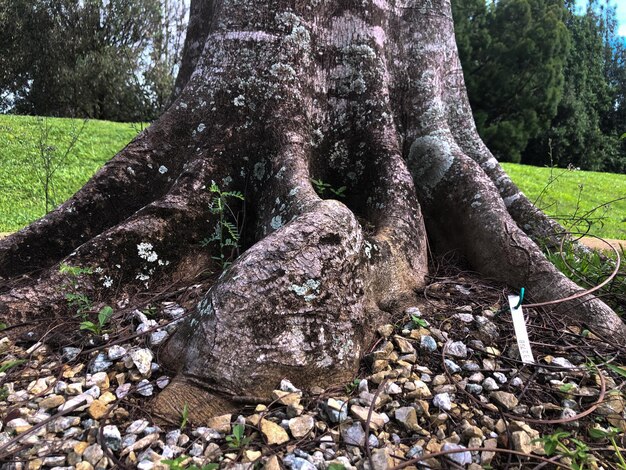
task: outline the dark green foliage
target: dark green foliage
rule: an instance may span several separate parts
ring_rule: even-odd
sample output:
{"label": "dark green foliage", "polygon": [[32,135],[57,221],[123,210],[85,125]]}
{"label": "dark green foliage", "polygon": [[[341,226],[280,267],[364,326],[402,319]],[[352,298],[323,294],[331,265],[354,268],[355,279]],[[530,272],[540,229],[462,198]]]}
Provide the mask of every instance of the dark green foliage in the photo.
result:
{"label": "dark green foliage", "polygon": [[524,158],[525,162],[538,164],[545,163],[550,148],[554,163],[562,167],[570,165],[584,169],[622,171],[626,170],[626,162],[620,152],[617,129],[615,129],[615,115],[624,112],[623,107],[615,107],[619,87],[616,81],[624,70],[615,56],[616,50],[614,27],[614,12],[600,9],[597,2],[591,2],[584,14],[574,14],[575,5],[571,5],[567,25],[571,35],[572,47],[568,55],[565,70],[566,79],[564,96],[558,107],[558,112],[552,123],[551,129],[530,144]]}
{"label": "dark green foliage", "polygon": [[494,3],[484,0],[452,0],[458,46],[470,100],[479,132],[496,157],[503,161],[520,161],[538,165],[555,164],[562,167],[572,166],[590,170],[626,172],[626,141],[618,139],[626,127],[626,42],[617,36],[617,24],[614,7],[605,0],[591,0],[585,10],[578,11],[574,0],[502,0]]}
{"label": "dark green foliage", "polygon": [[547,129],[554,115],[562,94],[564,80],[562,71],[569,43],[567,30],[563,22],[566,12],[561,0],[505,0],[487,4],[485,0],[454,0],[453,7],[459,51],[464,70],[464,76],[479,132],[491,150],[500,160],[518,162],[529,140]]}
{"label": "dark green foliage", "polygon": [[94,118],[121,121],[149,120],[155,117],[163,110],[171,93],[175,68],[179,58],[183,15],[178,2],[161,0],[0,0],[0,85],[0,110],[39,115]]}

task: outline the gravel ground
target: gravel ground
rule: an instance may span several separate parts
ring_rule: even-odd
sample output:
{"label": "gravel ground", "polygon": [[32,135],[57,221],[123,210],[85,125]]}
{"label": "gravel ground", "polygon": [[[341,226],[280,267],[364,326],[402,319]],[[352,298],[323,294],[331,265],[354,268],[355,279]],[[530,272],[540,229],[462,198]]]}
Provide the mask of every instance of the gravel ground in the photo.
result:
{"label": "gravel ground", "polygon": [[594,334],[544,311],[528,311],[529,334],[537,365],[521,363],[508,312],[499,310],[505,301],[500,289],[459,276],[431,284],[397,323],[380,327],[377,341],[362,361],[362,369],[352,383],[299,391],[286,376],[266,402],[248,405],[237,413],[219,416],[201,426],[191,426],[183,419],[177,428],[156,426],[148,411],[151,398],[167,385],[171,377],[158,364],[158,350],[187,311],[175,302],[163,302],[114,322],[114,331],[98,334],[84,332],[82,343],[56,348],[40,343],[16,344],[5,337],[0,340],[0,408],[3,418],[0,428],[0,460],[3,469],[106,469],[111,468],[168,469],[254,468],[308,470],[320,469],[463,468],[536,468],[544,462],[546,468],[594,468],[617,468],[625,431],[623,386],[626,371],[615,366],[626,362],[623,346],[603,344]]}

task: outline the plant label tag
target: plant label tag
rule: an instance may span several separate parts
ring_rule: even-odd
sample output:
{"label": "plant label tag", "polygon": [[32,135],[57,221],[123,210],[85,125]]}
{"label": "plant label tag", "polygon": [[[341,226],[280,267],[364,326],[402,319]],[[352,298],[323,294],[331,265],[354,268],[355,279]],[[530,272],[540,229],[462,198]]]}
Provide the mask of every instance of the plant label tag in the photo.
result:
{"label": "plant label tag", "polygon": [[520,298],[518,295],[510,295],[508,298],[518,347],[522,362],[529,364],[534,364],[535,362],[532,352],[528,336],[527,330],[521,305],[515,307],[519,304]]}

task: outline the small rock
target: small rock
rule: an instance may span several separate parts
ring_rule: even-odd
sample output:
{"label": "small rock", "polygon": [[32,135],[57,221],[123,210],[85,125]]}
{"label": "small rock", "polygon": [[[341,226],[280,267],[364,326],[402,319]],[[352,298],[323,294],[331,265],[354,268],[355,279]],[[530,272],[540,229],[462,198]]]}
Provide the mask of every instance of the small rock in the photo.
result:
{"label": "small rock", "polygon": [[475,383],[468,383],[465,388],[470,393],[474,395],[479,395],[483,392],[483,388],[482,386]]}
{"label": "small rock", "polygon": [[101,352],[96,357],[91,367],[91,372],[93,373],[102,372],[108,370],[113,364],[113,362],[109,361],[105,353]]}
{"label": "small rock", "polygon": [[312,430],[315,425],[315,421],[313,417],[308,415],[297,417],[290,419],[288,425],[289,429],[293,437],[300,438],[305,436]]}
{"label": "small rock", "polygon": [[420,337],[420,349],[430,352],[434,352],[437,348],[437,344],[435,340],[432,336],[428,335],[425,335]]}
{"label": "small rock", "polygon": [[83,459],[91,464],[91,465],[95,466],[105,454],[99,444],[93,444],[85,449],[83,453]]}
{"label": "small rock", "polygon": [[104,403],[99,400],[95,400],[89,405],[88,412],[93,419],[98,420],[106,414],[108,410],[108,406]]}
{"label": "small rock", "polygon": [[346,420],[348,416],[348,409],[347,405],[344,401],[333,399],[335,398],[329,398],[323,405],[324,410],[330,420],[334,423],[338,423],[342,422]]}
{"label": "small rock", "polygon": [[507,378],[506,375],[500,372],[493,372],[493,375],[496,380],[501,384],[505,384],[507,382]]}
{"label": "small rock", "polygon": [[499,387],[494,379],[490,377],[488,377],[483,381],[482,385],[485,390],[489,392],[497,390],[499,390]]}
{"label": "small rock", "polygon": [[364,445],[366,436],[361,422],[355,422],[348,426],[342,427],[341,432],[341,436],[344,442],[348,445],[359,446],[359,447]]}
{"label": "small rock", "polygon": [[436,395],[433,399],[433,405],[444,411],[448,411],[452,409],[452,404],[450,395],[447,393],[441,393]]}
{"label": "small rock", "polygon": [[62,350],[62,358],[66,361],[70,362],[74,360],[80,354],[82,350],[80,348],[70,347],[64,347]]}
{"label": "small rock", "polygon": [[554,359],[553,357],[551,364],[554,365],[564,368],[571,369],[575,367],[568,359],[561,357],[555,357]]}
{"label": "small rock", "polygon": [[449,359],[445,359],[445,364],[451,374],[454,374],[461,371],[461,367],[453,361]]}
{"label": "small rock", "polygon": [[466,448],[464,446],[448,442],[445,442],[440,450],[445,451],[449,451],[456,450],[460,452],[451,453],[446,455],[447,458],[453,461],[462,466],[467,465],[472,463],[472,457],[470,452],[465,450]]}
{"label": "small rock", "polygon": [[154,387],[153,386],[148,380],[144,379],[139,382],[138,382],[136,387],[137,393],[143,396],[147,397],[152,396]]}
{"label": "small rock", "polygon": [[289,441],[289,437],[286,431],[280,426],[266,419],[262,419],[260,424],[262,433],[265,437],[267,441],[268,445],[281,444]]}
{"label": "small rock", "polygon": [[273,400],[274,400],[278,403],[285,405],[290,405],[299,404],[301,397],[301,392],[288,392],[280,390],[274,390],[271,395]]}
{"label": "small rock", "polygon": [[122,399],[127,396],[130,391],[132,384],[128,383],[125,383],[121,385],[115,390],[115,394],[118,399]]}
{"label": "small rock", "polygon": [[65,403],[65,397],[58,395],[50,395],[39,402],[40,409],[44,410],[53,409],[58,407]]}
{"label": "small rock", "polygon": [[224,433],[229,433],[231,429],[232,414],[224,414],[210,419],[206,422],[207,427],[219,432]]}
{"label": "small rock", "polygon": [[278,458],[276,455],[273,455],[268,458],[263,468],[263,470],[281,470],[281,466],[280,466]]}
{"label": "small rock", "polygon": [[282,379],[279,386],[280,390],[285,391],[283,392],[300,393],[301,395],[301,390],[294,386],[290,381],[286,379]]}
{"label": "small rock", "polygon": [[38,395],[42,394],[46,391],[51,388],[43,377],[32,382],[28,385],[27,390],[30,394],[34,395]]}
{"label": "small rock", "polygon": [[315,466],[310,462],[304,458],[295,456],[294,454],[287,454],[283,460],[284,464],[293,470],[317,470]]}
{"label": "small rock", "polygon": [[5,430],[10,433],[20,434],[30,429],[32,425],[28,423],[25,419],[21,418],[16,418],[11,420],[6,423]]}
{"label": "small rock", "polygon": [[125,356],[127,353],[127,349],[121,346],[117,345],[112,345],[114,346],[109,347],[107,354],[109,360],[114,361],[118,360]]}
{"label": "small rock", "polygon": [[523,381],[519,377],[515,377],[510,381],[511,386],[516,387],[520,387],[523,385]]}
{"label": "small rock", "polygon": [[161,344],[166,340],[169,335],[167,331],[162,330],[158,330],[156,331],[151,333],[150,338],[150,342],[152,346],[156,346]]}
{"label": "small rock", "polygon": [[149,425],[149,421],[142,419],[141,419],[133,421],[125,430],[126,433],[139,434],[143,432]]}
{"label": "small rock", "polygon": [[[352,405],[350,409],[351,415],[356,418],[360,421],[364,423],[366,422],[370,411],[369,407],[365,407],[357,405]],[[374,430],[382,429],[386,422],[385,417],[379,413],[372,411],[370,418],[370,427]]]}
{"label": "small rock", "polygon": [[518,404],[518,399],[512,393],[501,391],[495,391],[490,394],[490,397],[493,402],[503,407],[508,410],[515,408]]}
{"label": "small rock", "polygon": [[397,335],[393,337],[394,341],[401,353],[406,354],[412,354],[416,352],[415,348],[413,346],[408,340],[401,336]]}
{"label": "small rock", "polygon": [[121,449],[121,442],[122,444],[121,435],[119,429],[114,425],[105,425],[102,429],[104,444],[113,451],[117,451]]}
{"label": "small rock", "polygon": [[379,327],[377,331],[382,338],[389,338],[393,333],[395,328],[393,324],[387,324],[380,327]]}
{"label": "small rock", "polygon": [[421,430],[417,420],[417,413],[415,407],[400,407],[395,410],[395,419],[402,424],[408,429],[412,431],[417,431]]}
{"label": "small rock", "polygon": [[93,470],[94,468],[92,464],[86,461],[82,461],[78,463],[77,463],[75,467],[76,470]]}
{"label": "small rock", "polygon": [[108,389],[110,384],[109,383],[108,375],[104,372],[99,372],[92,375],[86,382],[86,386],[89,387],[96,385],[101,389]]}
{"label": "small rock", "polygon": [[512,442],[513,446],[516,451],[519,451],[527,454],[531,453],[532,449],[531,438],[526,432],[522,431],[515,431],[511,433]]}
{"label": "small rock", "polygon": [[170,378],[166,376],[162,376],[158,378],[157,377],[156,383],[159,388],[159,389],[163,389],[169,384],[170,380]]}
{"label": "small rock", "polygon": [[460,341],[455,341],[457,342],[452,342],[447,344],[445,350],[447,354],[454,357],[463,358],[467,357],[467,348],[464,343]]}
{"label": "small rock", "polygon": [[153,353],[148,349],[145,348],[141,349],[135,349],[130,352],[130,357],[133,363],[137,368],[140,373],[145,376],[148,375],[151,369],[151,365],[153,358]]}
{"label": "small rock", "polygon": [[457,319],[462,322],[465,323],[472,323],[474,320],[474,316],[470,313],[460,313],[453,315],[453,318]]}

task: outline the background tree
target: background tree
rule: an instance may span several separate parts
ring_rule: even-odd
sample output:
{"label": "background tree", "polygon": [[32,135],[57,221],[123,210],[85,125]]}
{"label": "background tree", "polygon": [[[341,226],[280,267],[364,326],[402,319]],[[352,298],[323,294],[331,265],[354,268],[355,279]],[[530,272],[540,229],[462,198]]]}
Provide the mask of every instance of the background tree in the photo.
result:
{"label": "background tree", "polygon": [[547,129],[554,115],[563,90],[563,70],[568,44],[568,36],[564,21],[566,11],[561,0],[508,0],[496,2],[481,0],[463,1],[453,1],[453,12],[457,26],[456,31],[461,60],[464,65],[464,74],[478,130],[487,145],[499,160],[518,162],[529,140]]}
{"label": "background tree", "polygon": [[[134,306],[148,290],[158,292],[174,283],[187,294],[185,305],[191,312],[162,351],[163,361],[178,374],[155,401],[155,412],[178,423],[186,403],[194,419],[201,419],[234,406],[237,396],[266,396],[286,376],[297,386],[323,385],[352,378],[377,327],[415,302],[416,292],[428,282],[428,239],[438,252],[455,251],[465,266],[516,288],[525,287],[530,298],[541,302],[569,296],[579,296],[546,312],[583,325],[619,342],[626,339],[626,327],[611,309],[566,278],[546,259],[532,239],[553,240],[556,226],[531,204],[513,184],[476,133],[457,54],[449,0],[413,0],[353,2],[294,0],[230,0],[215,8],[211,0],[196,0],[191,7],[190,27],[178,82],[184,85],[178,98],[165,113],[108,163],[76,195],[39,221],[0,241],[0,314],[13,334],[48,331],[47,341],[61,341],[76,331],[49,327],[55,320],[72,321],[62,286],[70,284],[92,299],[97,310],[105,304]],[[212,233],[236,232],[225,225],[218,200],[226,196],[233,214],[246,214],[236,238],[242,254],[222,273],[224,243],[205,244]],[[316,193],[312,180],[325,181],[344,195],[343,202]],[[75,279],[59,263],[92,268],[94,274]],[[216,276],[198,277],[208,271]]]}
{"label": "background tree", "polygon": [[567,25],[571,36],[572,46],[568,55],[565,68],[566,81],[564,94],[550,128],[535,140],[529,147],[524,156],[524,162],[539,164],[549,163],[549,154],[553,159],[553,163],[564,168],[570,165],[589,170],[613,169],[618,171],[624,169],[620,162],[618,135],[613,123],[617,109],[618,92],[619,63],[616,59],[616,52],[614,12],[608,10],[602,11],[598,3],[591,1],[584,14],[577,13],[575,3],[570,1]]}
{"label": "background tree", "polygon": [[125,121],[149,120],[155,118],[164,108],[172,92],[172,75],[180,58],[185,15],[184,3],[173,0],[121,0],[112,2],[100,0],[36,0],[2,0],[0,9],[5,13],[1,16],[2,42],[8,46],[0,55],[4,67],[0,82],[0,96],[4,97],[3,109],[18,113],[54,116],[72,116]]}

